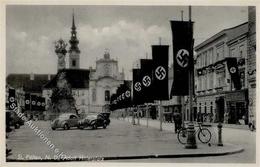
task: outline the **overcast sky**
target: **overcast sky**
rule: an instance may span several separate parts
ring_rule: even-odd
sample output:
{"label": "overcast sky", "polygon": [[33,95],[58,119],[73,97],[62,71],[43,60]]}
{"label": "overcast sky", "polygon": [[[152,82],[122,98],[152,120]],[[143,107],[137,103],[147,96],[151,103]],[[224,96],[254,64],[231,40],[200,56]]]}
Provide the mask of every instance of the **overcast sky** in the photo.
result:
{"label": "overcast sky", "polygon": [[[83,68],[95,67],[95,61],[103,56],[105,48],[109,48],[111,57],[118,60],[120,71],[124,68],[124,71],[129,75],[134,62],[141,58],[145,58],[148,52],[148,58],[151,58],[151,45],[158,44],[160,36],[162,39],[162,44],[172,45],[171,36],[170,20],[181,20],[181,11],[184,10],[184,20],[188,20],[188,7],[182,6],[141,6],[67,6],[22,6],[8,5],[6,11],[6,68],[7,74],[12,73],[51,73],[53,74],[57,72],[57,57],[54,51],[54,41],[62,38],[67,41],[70,39],[70,35],[72,20],[72,14],[73,8],[75,13],[75,20],[81,53],[80,58],[80,67]],[[195,45],[196,45],[223,29],[238,25],[247,21],[248,19],[247,7],[192,7],[192,19],[195,23],[194,30]],[[172,49],[170,46],[170,62],[172,62]]]}

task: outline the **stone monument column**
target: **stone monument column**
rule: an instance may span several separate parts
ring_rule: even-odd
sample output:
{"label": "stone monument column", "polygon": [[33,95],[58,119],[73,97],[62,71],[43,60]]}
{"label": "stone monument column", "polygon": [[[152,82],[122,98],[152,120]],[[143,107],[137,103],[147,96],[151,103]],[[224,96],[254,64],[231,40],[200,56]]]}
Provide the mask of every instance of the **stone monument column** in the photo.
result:
{"label": "stone monument column", "polygon": [[67,52],[66,48],[67,44],[64,40],[61,39],[55,42],[55,53],[57,54],[58,58],[58,62],[57,67],[58,71],[59,71],[66,68],[66,66],[65,57]]}

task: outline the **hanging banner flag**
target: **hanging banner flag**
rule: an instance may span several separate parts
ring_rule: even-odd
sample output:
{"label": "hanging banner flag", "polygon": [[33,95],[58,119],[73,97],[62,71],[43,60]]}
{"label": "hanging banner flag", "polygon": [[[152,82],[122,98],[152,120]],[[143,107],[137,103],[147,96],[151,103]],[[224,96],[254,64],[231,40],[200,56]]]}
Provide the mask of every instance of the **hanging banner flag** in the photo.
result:
{"label": "hanging banner flag", "polygon": [[110,110],[113,111],[116,109],[116,101],[115,103],[116,98],[116,94],[112,94],[110,98]]}
{"label": "hanging banner flag", "polygon": [[25,96],[25,110],[30,110],[31,102],[30,98],[30,94],[28,93],[26,93]]}
{"label": "hanging banner flag", "polygon": [[122,99],[122,92],[123,94],[122,90],[123,86],[122,88],[123,83],[122,85],[121,83],[116,92],[117,96],[117,108],[120,109],[122,108],[122,102],[123,104]]}
{"label": "hanging banner flag", "polygon": [[37,96],[35,95],[31,95],[31,110],[33,111],[37,110]]}
{"label": "hanging banner flag", "polygon": [[131,107],[132,106],[131,91],[131,87],[132,81],[126,80],[124,81],[125,89],[125,94],[124,92],[125,96],[125,107],[128,108],[126,107]]}
{"label": "hanging banner flag", "polygon": [[153,101],[153,85],[152,80],[153,60],[145,59],[141,59],[141,70],[140,72],[142,84],[143,90],[143,97],[144,103],[152,103]]}
{"label": "hanging banner flag", "polygon": [[235,89],[238,90],[242,89],[241,88],[240,76],[239,75],[237,63],[237,59],[233,57],[234,58],[226,58],[227,62],[227,64],[228,70],[231,76],[231,80],[233,81]]}
{"label": "hanging banner flag", "polygon": [[169,99],[168,82],[168,54],[169,46],[167,45],[153,45],[152,48],[153,67],[153,99],[156,100],[167,100]]}
{"label": "hanging banner flag", "polygon": [[14,110],[17,106],[15,89],[9,89],[9,98],[8,96],[9,105],[8,109],[10,110]]}
{"label": "hanging banner flag", "polygon": [[192,35],[193,25],[186,21],[171,21],[172,36],[173,50],[173,61],[174,65],[173,82],[171,92],[171,96],[181,96],[188,95],[189,93],[189,72],[190,68],[193,68],[193,64],[192,59],[193,52],[192,48],[193,39]]}
{"label": "hanging banner flag", "polygon": [[36,99],[36,110],[40,111],[41,109],[42,111],[41,102],[41,98],[43,97],[37,96]]}
{"label": "hanging banner flag", "polygon": [[133,104],[136,105],[143,104],[142,93],[142,87],[140,75],[140,69],[133,69]]}
{"label": "hanging banner flag", "polygon": [[46,101],[45,97],[41,97],[41,110],[44,111],[45,111],[45,107],[46,105],[45,101]]}

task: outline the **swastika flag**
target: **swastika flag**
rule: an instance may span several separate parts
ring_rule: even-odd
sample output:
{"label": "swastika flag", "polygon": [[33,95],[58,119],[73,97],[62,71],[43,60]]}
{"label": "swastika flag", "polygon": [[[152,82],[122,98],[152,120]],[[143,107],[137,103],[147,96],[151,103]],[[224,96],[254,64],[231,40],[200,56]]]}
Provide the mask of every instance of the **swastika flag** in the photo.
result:
{"label": "swastika flag", "polygon": [[25,110],[30,110],[31,104],[30,94],[28,93],[26,93],[25,96]]}
{"label": "swastika flag", "polygon": [[167,45],[153,45],[152,48],[153,67],[153,99],[156,100],[167,100],[169,99],[168,84],[168,63],[169,57],[168,59],[169,46]]}
{"label": "swastika flag", "polygon": [[240,90],[241,88],[240,76],[239,75],[237,63],[237,59],[233,57],[231,58],[226,58],[227,62],[227,64],[228,70],[231,76],[231,79],[234,84],[234,86],[236,90]]}
{"label": "swastika flag", "polygon": [[35,95],[31,95],[31,109],[32,111],[36,111],[37,109],[37,96]]}
{"label": "swastika flag", "polygon": [[116,106],[117,108],[116,103],[116,98],[117,98],[116,94],[112,94],[110,98],[110,103],[109,107],[110,105],[110,110],[113,111],[117,109]]}
{"label": "swastika flag", "polygon": [[16,92],[15,89],[9,89],[9,94],[8,99],[9,103],[7,104],[9,104],[8,109],[10,110],[14,110],[17,106],[16,96]]}
{"label": "swastika flag", "polygon": [[152,78],[153,64],[153,60],[149,59],[141,59],[141,72],[140,72],[143,89],[143,94],[144,102],[148,103],[153,102],[153,87]]}
{"label": "swastika flag", "polygon": [[132,105],[131,92],[131,86],[132,82],[129,80],[125,80],[124,83],[125,90],[124,93],[125,98],[124,103],[124,107],[126,108],[131,106]]}
{"label": "swastika flag", "polygon": [[193,62],[191,58],[193,54],[192,45],[193,40],[192,33],[193,28],[191,23],[186,21],[171,21],[172,36],[173,46],[173,61],[174,65],[173,74],[173,82],[171,92],[171,96],[181,96],[188,95],[189,93],[189,71],[192,66],[193,68]]}
{"label": "swastika flag", "polygon": [[143,104],[142,91],[142,87],[140,73],[140,69],[133,69],[133,104],[136,105]]}

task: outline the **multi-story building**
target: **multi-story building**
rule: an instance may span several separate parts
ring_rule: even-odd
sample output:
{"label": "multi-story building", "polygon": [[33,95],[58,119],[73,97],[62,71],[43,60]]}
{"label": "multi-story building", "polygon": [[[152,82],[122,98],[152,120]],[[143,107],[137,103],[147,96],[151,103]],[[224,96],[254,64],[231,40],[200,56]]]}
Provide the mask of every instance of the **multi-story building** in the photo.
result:
{"label": "multi-story building", "polygon": [[248,33],[248,40],[247,59],[247,75],[248,75],[247,79],[249,98],[249,104],[248,108],[249,112],[249,120],[250,122],[254,122],[256,119],[256,7],[251,6],[249,7],[248,8],[248,19],[249,23],[248,24],[249,28]]}
{"label": "multi-story building", "polygon": [[[247,37],[248,29],[248,24],[247,22],[231,28],[225,29],[211,37],[195,47],[195,50],[197,55],[195,67],[195,77],[197,101],[197,118],[201,121],[235,123],[243,122],[242,118],[246,119],[248,116],[247,101],[248,97],[247,86],[246,60],[247,54],[247,45],[248,41]],[[237,65],[238,73],[238,78],[240,78],[240,82],[241,88],[236,87],[237,81],[233,80],[231,76],[232,71],[228,67],[228,60],[231,58],[236,58],[237,62],[233,65]]]}

